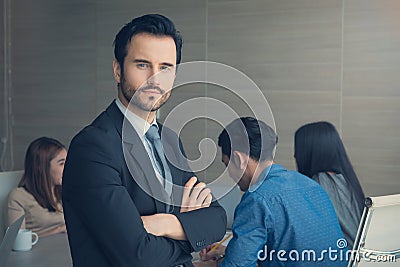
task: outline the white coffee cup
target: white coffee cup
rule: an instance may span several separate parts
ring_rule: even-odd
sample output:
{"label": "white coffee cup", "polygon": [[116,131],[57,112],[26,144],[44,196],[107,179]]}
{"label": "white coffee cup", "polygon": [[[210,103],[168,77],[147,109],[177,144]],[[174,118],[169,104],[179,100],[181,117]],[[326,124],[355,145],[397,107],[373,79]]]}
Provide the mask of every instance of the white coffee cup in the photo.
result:
{"label": "white coffee cup", "polygon": [[[27,251],[31,250],[33,245],[34,245],[38,242],[39,238],[38,235],[30,230],[26,229],[20,229],[14,243],[13,250],[16,251]],[[34,236],[36,240],[32,241],[32,240]]]}

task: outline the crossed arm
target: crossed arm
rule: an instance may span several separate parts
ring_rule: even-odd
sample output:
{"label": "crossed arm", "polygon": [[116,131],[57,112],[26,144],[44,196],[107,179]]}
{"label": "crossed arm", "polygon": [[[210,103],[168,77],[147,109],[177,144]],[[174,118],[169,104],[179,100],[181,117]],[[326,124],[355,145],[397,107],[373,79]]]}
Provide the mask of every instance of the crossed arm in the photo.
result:
{"label": "crossed arm", "polygon": [[[199,250],[205,246],[220,239],[226,225],[226,216],[221,207],[214,204],[210,205],[210,192],[204,188],[204,184],[195,185],[196,179],[189,179],[183,199],[184,205],[180,213],[175,215],[163,214],[156,214],[149,216],[141,216],[125,187],[121,183],[119,162],[115,159],[119,157],[114,151],[112,142],[105,142],[107,135],[94,129],[88,129],[89,133],[85,133],[74,139],[70,147],[67,163],[64,170],[63,187],[63,196],[64,210],[67,223],[71,249],[75,262],[92,262],[80,251],[85,241],[89,240],[99,248],[108,261],[120,266],[127,266],[133,262],[140,266],[157,266],[161,262],[166,265],[175,263],[190,258],[190,251]],[[216,223],[210,230],[207,225],[199,227],[196,222],[205,216],[215,219]],[[128,247],[130,253],[124,253]],[[157,252],[157,260],[153,257]],[[96,130],[96,134],[91,133]]]}
{"label": "crossed arm", "polygon": [[[162,236],[171,238],[177,240],[187,240],[187,237],[179,219],[173,214],[156,214],[148,216],[141,216],[144,226],[147,232],[157,236]],[[196,185],[197,179],[194,175],[185,185],[183,192],[182,201],[182,205],[180,211],[181,213],[188,212],[199,209],[209,207],[211,203],[212,199],[211,190],[208,188],[206,188],[206,184],[201,182]]]}

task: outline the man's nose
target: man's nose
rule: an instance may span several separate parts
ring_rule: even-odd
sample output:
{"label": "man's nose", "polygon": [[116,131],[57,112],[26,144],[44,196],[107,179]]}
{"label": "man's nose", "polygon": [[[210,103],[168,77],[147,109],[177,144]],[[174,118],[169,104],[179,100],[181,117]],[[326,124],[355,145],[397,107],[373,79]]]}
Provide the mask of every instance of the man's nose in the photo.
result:
{"label": "man's nose", "polygon": [[160,71],[156,68],[153,67],[151,70],[150,76],[151,75],[148,79],[148,84],[156,85],[159,86],[160,84]]}

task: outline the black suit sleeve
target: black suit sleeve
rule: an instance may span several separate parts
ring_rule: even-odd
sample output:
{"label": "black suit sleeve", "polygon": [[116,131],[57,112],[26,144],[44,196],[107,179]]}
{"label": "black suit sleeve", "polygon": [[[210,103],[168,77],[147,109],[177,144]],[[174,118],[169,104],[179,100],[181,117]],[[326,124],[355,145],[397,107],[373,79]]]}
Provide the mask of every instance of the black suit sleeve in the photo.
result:
{"label": "black suit sleeve", "polygon": [[[210,207],[196,210],[188,212],[175,214],[180,222],[185,232],[187,238],[194,251],[199,251],[209,245],[222,239],[226,232],[227,218],[225,210],[220,206],[217,200],[214,199]],[[183,184],[185,184],[194,174],[191,172],[186,172]],[[180,149],[185,158],[187,158],[181,141],[179,140]]]}
{"label": "black suit sleeve", "polygon": [[218,241],[222,239],[226,231],[226,214],[224,209],[215,201],[209,208],[205,208],[183,213],[176,214],[185,232],[187,239],[195,251],[199,251],[208,245]]}
{"label": "black suit sleeve", "polygon": [[[187,257],[188,253],[184,251],[181,242],[163,237],[159,237],[146,233],[139,212],[126,189],[121,183],[121,167],[116,159],[121,156],[116,154],[115,142],[109,142],[110,138],[106,133],[92,127],[75,137],[71,144],[68,155],[63,178],[63,196],[64,210],[67,224],[68,234],[80,235],[79,231],[88,238],[93,239],[97,247],[106,258],[110,265],[117,266],[160,266],[160,262],[165,266],[170,266],[177,262],[179,258]],[[74,222],[69,220],[69,212],[73,213],[75,218],[79,218],[79,224],[85,229],[74,229]],[[79,249],[71,247],[71,252],[74,253],[74,249]],[[75,242],[73,246],[81,245]],[[85,240],[78,241],[83,244]]]}

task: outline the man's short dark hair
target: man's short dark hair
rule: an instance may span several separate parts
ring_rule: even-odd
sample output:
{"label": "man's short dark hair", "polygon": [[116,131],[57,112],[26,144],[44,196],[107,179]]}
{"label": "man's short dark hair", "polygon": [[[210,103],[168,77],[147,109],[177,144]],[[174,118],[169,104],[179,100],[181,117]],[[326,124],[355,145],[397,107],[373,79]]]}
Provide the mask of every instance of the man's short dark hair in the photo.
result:
{"label": "man's short dark hair", "polygon": [[274,130],[269,126],[263,122],[252,117],[241,117],[231,122],[220,134],[218,140],[218,145],[221,147],[222,153],[226,155],[230,158],[232,151],[239,151],[248,154],[253,159],[257,161],[273,160],[274,149],[278,141],[278,138]]}
{"label": "man's short dark hair", "polygon": [[157,36],[170,36],[174,40],[176,47],[176,64],[179,64],[181,60],[181,56],[182,40],[180,33],[176,30],[175,26],[171,20],[164,16],[159,14],[149,14],[139,17],[135,18],[124,26],[118,33],[115,38],[114,43],[114,55],[120,66],[123,71],[124,60],[127,54],[127,46],[135,35],[142,33],[145,33]]}

